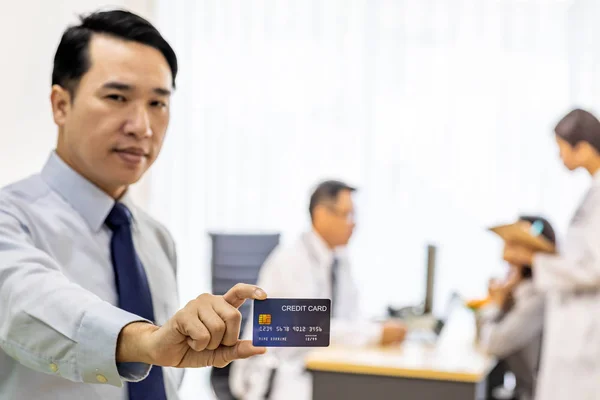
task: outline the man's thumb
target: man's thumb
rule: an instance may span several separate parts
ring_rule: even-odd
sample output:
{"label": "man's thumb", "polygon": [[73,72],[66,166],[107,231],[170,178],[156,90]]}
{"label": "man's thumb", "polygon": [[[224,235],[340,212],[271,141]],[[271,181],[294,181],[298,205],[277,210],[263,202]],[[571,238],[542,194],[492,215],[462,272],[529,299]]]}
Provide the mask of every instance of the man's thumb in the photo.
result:
{"label": "man's thumb", "polygon": [[239,341],[233,346],[220,346],[216,351],[221,354],[216,354],[214,366],[217,367],[223,367],[235,360],[248,358],[257,355],[263,354],[266,352],[266,348],[253,346],[251,341],[247,340]]}

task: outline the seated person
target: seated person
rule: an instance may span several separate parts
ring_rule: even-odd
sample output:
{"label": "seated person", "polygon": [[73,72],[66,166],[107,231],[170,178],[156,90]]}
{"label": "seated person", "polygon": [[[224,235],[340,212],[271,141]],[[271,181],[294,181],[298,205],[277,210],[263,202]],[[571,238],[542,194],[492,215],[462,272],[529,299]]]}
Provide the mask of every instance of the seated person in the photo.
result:
{"label": "seated person", "polygon": [[[359,307],[358,289],[352,277],[349,263],[342,249],[347,245],[355,227],[352,194],[355,189],[339,181],[327,181],[319,184],[310,200],[309,210],[312,222],[312,230],[303,234],[290,248],[281,246],[275,249],[261,269],[258,282],[271,297],[304,298],[332,298],[331,344],[359,345],[400,343],[404,338],[406,331],[404,325],[397,322],[378,323],[362,320],[358,317]],[[309,400],[312,396],[312,384],[310,375],[304,370],[304,358],[310,348],[270,348],[266,355],[250,362],[233,363],[230,379],[232,392],[240,399]],[[252,317],[250,316],[243,337],[252,338]]]}
{"label": "seated person", "polygon": [[[544,314],[544,296],[535,289],[533,283],[531,266],[511,265],[505,279],[501,281],[491,280],[489,287],[489,294],[491,301],[480,313],[483,320],[481,335],[482,343],[487,352],[499,358],[504,360],[509,369],[516,376],[516,390],[519,400],[528,400],[533,399],[540,356]],[[519,220],[528,224],[540,223],[541,230],[540,234],[555,244],[555,234],[553,228],[544,218],[532,216],[522,216]]]}

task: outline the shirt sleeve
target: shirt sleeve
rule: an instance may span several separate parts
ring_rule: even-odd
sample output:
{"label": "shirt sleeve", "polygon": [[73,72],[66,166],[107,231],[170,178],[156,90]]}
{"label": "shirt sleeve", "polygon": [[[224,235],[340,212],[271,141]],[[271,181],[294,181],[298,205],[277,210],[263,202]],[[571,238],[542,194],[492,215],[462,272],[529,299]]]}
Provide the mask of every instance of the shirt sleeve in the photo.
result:
{"label": "shirt sleeve", "polygon": [[[570,292],[580,290],[595,290],[600,288],[600,232],[598,228],[600,221],[600,210],[591,210],[590,215],[584,219],[571,226],[567,234],[565,246],[561,248],[560,255],[552,255],[539,253],[534,256],[533,264],[534,270],[534,282],[540,291],[551,291]],[[600,201],[600,197],[594,197],[595,201]]]}
{"label": "shirt sleeve", "polygon": [[527,345],[532,339],[541,334],[543,327],[544,309],[544,301],[542,295],[534,295],[515,302],[514,306],[500,318],[501,313],[497,306],[489,306],[483,309],[480,316],[482,320],[481,344],[488,353],[501,358],[513,353]]}
{"label": "shirt sleeve", "polygon": [[364,319],[347,320],[345,319],[333,319],[331,322],[331,345],[358,346],[374,345],[381,341],[382,333],[382,328],[381,324]]}
{"label": "shirt sleeve", "polygon": [[35,246],[27,226],[12,214],[0,210],[0,303],[2,307],[0,314],[0,348],[10,356],[25,366],[39,372],[57,375],[76,382],[101,383],[121,387],[124,381],[137,381],[146,377],[150,369],[150,365],[139,363],[116,364],[116,352],[117,338],[122,328],[132,322],[144,320],[140,317],[122,310],[106,302],[68,279],[54,259]]}

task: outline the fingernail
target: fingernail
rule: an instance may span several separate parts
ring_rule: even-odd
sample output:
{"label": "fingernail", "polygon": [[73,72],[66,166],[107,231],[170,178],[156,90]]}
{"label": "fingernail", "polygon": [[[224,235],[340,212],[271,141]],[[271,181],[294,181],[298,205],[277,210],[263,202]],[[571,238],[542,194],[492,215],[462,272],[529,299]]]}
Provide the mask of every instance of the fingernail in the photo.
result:
{"label": "fingernail", "polygon": [[267,295],[262,289],[258,288],[254,291],[255,298],[266,298],[267,296]]}

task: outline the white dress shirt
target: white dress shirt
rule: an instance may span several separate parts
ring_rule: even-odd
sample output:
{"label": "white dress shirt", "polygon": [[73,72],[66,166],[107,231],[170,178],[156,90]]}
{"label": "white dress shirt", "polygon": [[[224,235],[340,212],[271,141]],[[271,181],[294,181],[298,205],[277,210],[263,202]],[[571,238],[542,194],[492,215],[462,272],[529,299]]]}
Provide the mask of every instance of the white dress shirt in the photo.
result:
{"label": "white dress shirt", "polygon": [[[331,298],[331,270],[334,254],[319,235],[313,231],[303,235],[290,247],[279,246],[269,257],[261,269],[257,285],[264,289],[270,298]],[[310,376],[304,369],[304,357],[310,349],[304,348],[270,348],[266,355],[251,358],[234,362],[231,369],[230,384],[234,394],[244,400],[262,400],[269,385],[269,378],[272,369],[277,368],[271,391],[270,400],[308,400],[312,398],[312,381]],[[381,325],[361,319],[359,292],[351,274],[350,265],[342,249],[335,252],[339,262],[336,287],[336,302],[332,304],[334,316],[331,323],[331,345],[342,344],[358,346],[377,342],[381,336]],[[249,340],[252,336],[252,315],[250,315],[243,336]]]}
{"label": "white dress shirt", "polygon": [[[149,373],[150,366],[139,363],[117,364],[115,358],[117,337],[123,326],[143,319],[116,307],[118,299],[110,251],[111,230],[103,224],[115,201],[69,167],[53,152],[41,173],[3,188],[0,192],[0,317],[0,399],[101,400],[126,399],[125,382],[140,380]],[[122,202],[127,205],[133,215],[132,234],[136,250],[146,271],[152,296],[156,322],[162,324],[179,309],[176,282],[176,259],[174,243],[166,229],[137,207],[125,196]],[[165,386],[169,400],[177,399],[177,390],[182,378],[182,370],[165,368]]]}

